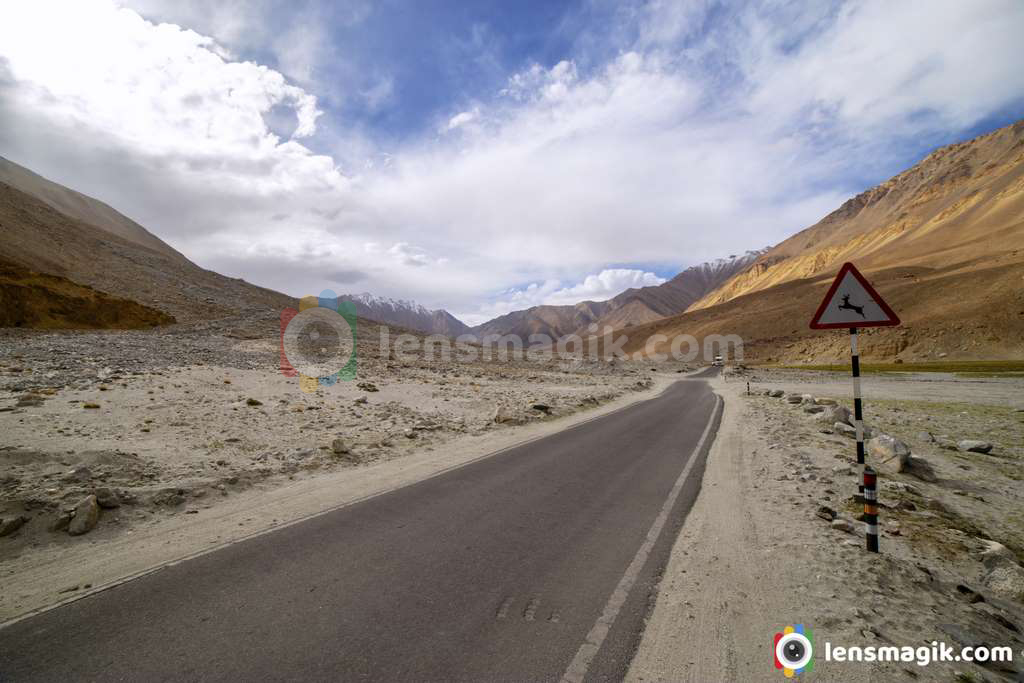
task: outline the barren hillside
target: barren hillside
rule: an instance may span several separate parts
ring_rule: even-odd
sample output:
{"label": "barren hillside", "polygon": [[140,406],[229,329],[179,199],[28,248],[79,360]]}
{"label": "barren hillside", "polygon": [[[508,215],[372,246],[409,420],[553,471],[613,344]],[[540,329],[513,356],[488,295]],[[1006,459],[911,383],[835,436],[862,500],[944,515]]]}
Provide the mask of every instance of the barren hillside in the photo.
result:
{"label": "barren hillside", "polygon": [[998,262],[1005,254],[1024,248],[1024,120],[975,139],[940,148],[913,167],[851,199],[817,223],[763,253],[752,266],[694,304],[690,310],[706,308],[786,282],[836,272],[841,262],[854,261],[862,271],[901,267],[985,269]]}

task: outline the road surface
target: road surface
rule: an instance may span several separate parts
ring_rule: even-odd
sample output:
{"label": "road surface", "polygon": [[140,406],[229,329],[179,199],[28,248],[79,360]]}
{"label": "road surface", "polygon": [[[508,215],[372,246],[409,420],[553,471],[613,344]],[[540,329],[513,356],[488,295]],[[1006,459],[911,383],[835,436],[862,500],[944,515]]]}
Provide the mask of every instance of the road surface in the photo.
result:
{"label": "road surface", "polygon": [[719,401],[705,381],[683,380],[658,397],[418,483],[180,563],[0,629],[0,680],[467,681],[610,681],[622,679],[639,639],[672,543],[699,490],[704,461],[720,416]]}

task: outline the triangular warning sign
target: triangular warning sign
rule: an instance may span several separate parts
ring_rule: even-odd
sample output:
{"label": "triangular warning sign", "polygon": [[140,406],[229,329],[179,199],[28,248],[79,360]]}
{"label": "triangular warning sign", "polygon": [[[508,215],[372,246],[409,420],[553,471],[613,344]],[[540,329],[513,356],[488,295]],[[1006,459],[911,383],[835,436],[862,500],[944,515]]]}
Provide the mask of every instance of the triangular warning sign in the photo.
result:
{"label": "triangular warning sign", "polygon": [[810,323],[810,328],[817,329],[894,326],[900,324],[899,318],[851,262],[843,265]]}

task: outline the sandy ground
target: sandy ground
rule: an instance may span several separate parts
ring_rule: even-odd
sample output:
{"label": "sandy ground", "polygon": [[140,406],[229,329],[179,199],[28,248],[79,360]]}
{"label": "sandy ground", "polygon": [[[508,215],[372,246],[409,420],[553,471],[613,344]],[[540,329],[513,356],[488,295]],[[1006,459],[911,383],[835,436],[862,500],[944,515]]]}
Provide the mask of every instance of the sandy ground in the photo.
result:
{"label": "sandy ground", "polygon": [[[986,585],[987,570],[978,557],[988,538],[1004,542],[1021,559],[1024,501],[1022,457],[1024,425],[1014,408],[1024,395],[1024,383],[873,378],[865,387],[868,424],[912,443],[915,455],[926,458],[939,476],[930,483],[902,473],[881,478],[881,555],[866,554],[855,501],[854,441],[830,434],[798,405],[762,395],[765,388],[781,388],[823,396],[849,397],[850,387],[839,378],[763,372],[751,387],[758,395],[745,396],[745,378],[714,382],[726,403],[723,423],[709,458],[701,494],[676,542],[647,628],[629,674],[629,681],[767,681],[784,679],[773,665],[773,634],[794,623],[813,628],[817,656],[812,679],[830,681],[913,680],[1018,681],[1014,668],[1024,667],[1024,592],[1011,599]],[[923,668],[913,663],[842,663],[822,661],[823,644],[925,646],[935,640],[954,645],[1006,645],[1014,648],[1014,664],[981,666],[967,663],[935,663]],[[913,435],[928,424],[967,439],[994,433],[1001,439],[990,455],[952,451],[916,440]],[[836,530],[815,512],[826,504],[854,522],[854,533]],[[915,509],[895,509],[905,501]]]}
{"label": "sandy ground", "polygon": [[[334,432],[295,419],[287,406],[277,408],[283,418],[274,422],[272,412],[248,419],[244,417],[264,412],[237,399],[258,396],[265,406],[274,404],[281,390],[295,389],[282,380],[279,387],[256,372],[185,369],[161,378],[165,390],[188,388],[200,410],[188,413],[193,424],[174,429],[169,426],[183,406],[164,392],[147,411],[147,383],[122,393],[110,416],[85,417],[92,426],[76,425],[72,432],[85,430],[104,447],[131,445],[147,463],[162,460],[166,467],[153,469],[165,480],[169,469],[192,475],[193,484],[183,490],[181,509],[135,504],[104,511],[98,528],[84,536],[24,534],[17,553],[8,552],[0,562],[4,590],[0,594],[0,620],[8,621],[98,591],[170,563],[418,481],[508,448],[655,396],[680,375],[675,373],[655,375],[646,389],[624,393],[605,377],[600,387],[574,382],[569,394],[601,397],[601,405],[584,401],[585,410],[564,410],[564,415],[512,426],[494,424],[486,400],[462,405],[459,417],[478,428],[444,432],[429,431],[422,439],[407,439],[399,432],[400,443],[416,442],[399,454],[387,448],[387,456],[314,467],[286,468],[287,476],[250,477],[248,483],[238,480],[256,449],[245,449],[244,444],[277,437],[298,449],[317,446]],[[397,381],[371,394],[370,401],[389,407],[388,416],[399,412],[395,405],[423,406],[436,389],[415,387]],[[200,475],[213,456],[203,449],[190,456],[190,438],[200,444],[214,437],[224,441],[233,433],[242,439],[232,455],[224,448],[213,451],[226,463],[219,481],[235,484],[212,484]],[[287,390],[289,405],[320,405],[319,416],[360,396],[355,385],[318,397]],[[159,422],[176,431],[146,450],[148,434],[136,439],[115,427],[121,423],[135,427],[145,423],[141,416],[157,413]],[[60,433],[31,431],[37,420],[24,418],[24,427],[5,436],[13,441],[30,439],[36,448],[51,449],[60,444]],[[555,399],[553,390],[536,384],[525,391]],[[203,400],[219,393],[228,393],[233,398],[226,409],[222,400]],[[375,426],[372,437],[358,442],[357,451],[381,438]],[[180,444],[174,454],[161,456],[167,442]],[[96,396],[71,394],[68,401],[90,400]],[[502,387],[506,400],[516,394]],[[38,423],[51,424],[53,420],[40,416]],[[55,407],[53,418],[67,413]],[[224,386],[222,375],[230,377],[232,383]],[[166,480],[157,489],[166,491]]]}

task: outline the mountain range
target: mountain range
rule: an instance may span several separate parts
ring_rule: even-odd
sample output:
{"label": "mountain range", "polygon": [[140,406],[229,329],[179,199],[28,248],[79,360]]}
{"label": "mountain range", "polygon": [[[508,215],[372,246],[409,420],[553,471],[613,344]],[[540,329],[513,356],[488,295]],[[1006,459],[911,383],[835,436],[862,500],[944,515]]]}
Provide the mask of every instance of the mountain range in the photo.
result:
{"label": "mountain range", "polygon": [[618,329],[649,322],[682,312],[732,277],[748,268],[761,255],[760,251],[751,251],[744,254],[690,267],[666,282],[659,285],[628,289],[607,301],[585,301],[572,305],[542,305],[504,315],[473,328],[472,332],[480,338],[492,335],[517,335],[525,339],[534,334],[543,334],[555,340],[572,333],[584,337],[596,329],[603,329],[607,326]]}
{"label": "mountain range", "polygon": [[[947,357],[1024,357],[1024,139],[1024,120],[974,139],[937,149],[911,168],[854,197],[815,224],[772,247],[690,267],[663,284],[627,290],[610,299],[563,306],[544,305],[510,313],[470,328],[444,310],[429,310],[413,302],[361,294],[341,296],[355,304],[359,317],[426,333],[486,336],[544,334],[556,339],[573,333],[585,337],[604,325],[629,332],[628,350],[638,350],[652,334],[737,334],[743,336],[748,357],[779,362],[845,357],[845,339],[811,332],[805,326],[833,274],[844,261],[854,261],[898,311],[906,325],[865,335],[864,354],[896,359]],[[204,269],[113,208],[0,158],[0,299],[6,310],[1,325],[138,327],[243,315],[263,316],[295,303],[291,297]],[[84,314],[106,307],[105,316]]]}

